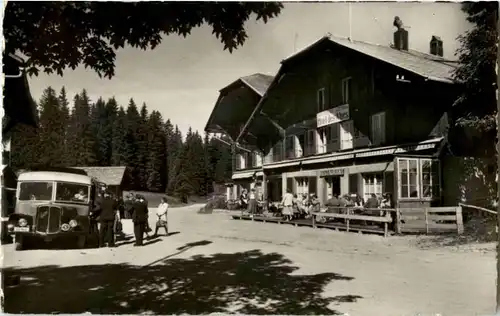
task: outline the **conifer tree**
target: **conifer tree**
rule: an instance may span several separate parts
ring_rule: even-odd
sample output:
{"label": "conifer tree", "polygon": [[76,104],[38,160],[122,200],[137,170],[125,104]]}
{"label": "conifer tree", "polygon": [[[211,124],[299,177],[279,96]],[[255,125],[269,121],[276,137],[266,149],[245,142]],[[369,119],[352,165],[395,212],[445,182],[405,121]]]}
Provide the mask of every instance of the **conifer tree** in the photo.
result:
{"label": "conifer tree", "polygon": [[166,167],[164,163],[165,147],[165,139],[162,126],[162,118],[160,113],[154,110],[149,117],[148,141],[148,156],[147,156],[145,169],[147,178],[146,179],[146,185],[148,191],[160,192],[163,188],[161,174],[165,172]]}
{"label": "conifer tree", "polygon": [[74,97],[74,107],[71,114],[70,123],[68,130],[69,134],[68,143],[70,150],[70,166],[90,166],[95,165],[96,161],[95,156],[95,144],[90,118],[90,101],[85,89],[79,94]]}
{"label": "conifer tree", "polygon": [[64,141],[62,145],[63,149],[63,158],[62,160],[64,165],[67,166],[68,164],[68,160],[69,150],[67,140],[68,142],[68,128],[70,120],[70,114],[69,103],[64,85],[60,91],[58,98],[59,105],[61,112],[61,124],[63,132],[63,137]]}
{"label": "conifer tree", "polygon": [[168,148],[169,158],[169,165],[168,188],[168,192],[173,193],[175,189],[175,184],[178,172],[179,165],[178,161],[183,149],[182,133],[180,131],[177,125],[176,125],[174,130],[174,134],[172,136],[169,140]]}
{"label": "conifer tree", "polygon": [[170,120],[171,119],[167,119],[163,127],[165,142],[165,152],[163,164],[165,167],[165,171],[162,175],[162,178],[163,190],[167,192],[170,172],[170,166],[172,165],[173,167],[173,162],[171,158],[170,147],[170,143],[173,138],[174,132],[174,128]]}
{"label": "conifer tree", "polygon": [[117,111],[116,118],[112,124],[113,133],[112,134],[112,145],[111,164],[114,166],[123,166],[127,164],[128,155],[127,154],[127,144],[126,135],[127,137],[126,113],[123,107],[119,107],[115,99],[111,97],[108,101],[106,106],[109,113],[110,112]]}
{"label": "conifer tree", "polygon": [[[11,166],[15,169],[27,169],[37,164],[41,154],[39,143],[39,135],[37,131],[34,127],[23,124],[17,124],[12,130],[10,158]],[[38,110],[36,114],[38,115]]]}
{"label": "conifer tree", "polygon": [[138,153],[138,140],[139,136],[138,132],[141,119],[137,109],[137,107],[133,99],[130,99],[128,108],[126,112],[126,156],[126,165],[130,168],[131,172],[130,186],[135,189],[139,189],[141,185],[140,181],[139,172],[139,167],[140,161]]}
{"label": "conifer tree", "polygon": [[110,165],[108,154],[110,151],[109,146],[111,146],[112,135],[112,131],[109,125],[110,124],[108,116],[106,109],[106,104],[102,98],[99,98],[96,103],[92,105],[91,110],[91,117],[92,133],[95,140],[94,144],[95,148],[94,149],[96,157],[96,164],[99,166],[106,166]]}
{"label": "conifer tree", "polygon": [[148,141],[149,127],[148,120],[149,120],[147,107],[144,102],[140,111],[140,120],[138,126],[137,134],[138,134],[136,139],[137,143],[137,148],[138,164],[137,168],[138,180],[141,185],[141,189],[146,189],[146,184],[148,181],[148,172],[147,168],[149,155],[148,152]]}
{"label": "conifer tree", "polygon": [[40,155],[38,163],[42,165],[51,166],[63,166],[64,162],[64,147],[60,145],[64,143],[64,132],[65,128],[64,123],[62,120],[62,111],[61,111],[56,93],[50,86],[44,90],[41,98],[39,108],[40,106],[39,137]]}

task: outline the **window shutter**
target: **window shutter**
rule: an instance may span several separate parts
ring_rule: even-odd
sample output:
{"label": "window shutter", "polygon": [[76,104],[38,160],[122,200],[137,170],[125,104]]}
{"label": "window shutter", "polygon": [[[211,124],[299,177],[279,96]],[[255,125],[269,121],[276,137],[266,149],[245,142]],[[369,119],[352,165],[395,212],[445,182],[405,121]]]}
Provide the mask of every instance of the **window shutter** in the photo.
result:
{"label": "window shutter", "polygon": [[380,137],[380,143],[385,143],[386,141],[386,117],[385,112],[383,112],[380,114],[380,118],[379,122],[380,126],[379,125]]}

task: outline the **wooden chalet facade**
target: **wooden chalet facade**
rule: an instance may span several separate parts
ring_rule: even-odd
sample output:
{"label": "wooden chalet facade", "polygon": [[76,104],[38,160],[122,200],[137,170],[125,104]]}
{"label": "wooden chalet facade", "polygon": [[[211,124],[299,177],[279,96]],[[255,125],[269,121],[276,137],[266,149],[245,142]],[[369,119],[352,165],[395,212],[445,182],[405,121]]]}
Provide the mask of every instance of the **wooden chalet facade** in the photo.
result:
{"label": "wooden chalet facade", "polygon": [[[235,199],[241,194],[242,189],[260,188],[262,183],[263,177],[262,167],[263,159],[263,155],[260,149],[256,145],[258,142],[257,138],[251,133],[246,133],[245,138],[252,138],[252,145],[244,141],[236,145],[235,140],[265,92],[272,81],[274,77],[264,74],[257,73],[248,76],[242,77],[220,90],[220,94],[213,110],[204,130],[209,133],[223,135],[225,139],[229,140],[228,146],[233,145],[233,169],[232,182],[227,184],[227,200]],[[273,133],[277,133],[276,130],[272,129],[269,122],[265,121],[263,126]]]}
{"label": "wooden chalet facade", "polygon": [[[438,37],[431,37],[430,54],[409,50],[407,31],[400,29],[394,33],[394,47],[384,46],[329,36],[324,37],[301,51],[282,61],[280,70],[256,104],[249,118],[241,129],[241,120],[236,123],[240,131],[234,142],[263,153],[262,167],[246,164],[245,153],[235,152],[236,167],[232,178],[245,178],[247,183],[252,183],[251,176],[262,175],[264,197],[271,201],[279,201],[288,188],[295,194],[314,193],[325,203],[328,193],[349,194],[357,193],[366,199],[372,194],[392,193],[394,205],[398,207],[420,207],[456,204],[456,200],[445,201],[446,191],[442,161],[446,154],[449,115],[459,87],[452,81],[452,74],[457,64],[442,57],[442,43]],[[235,189],[232,198],[236,198],[238,193]]]}

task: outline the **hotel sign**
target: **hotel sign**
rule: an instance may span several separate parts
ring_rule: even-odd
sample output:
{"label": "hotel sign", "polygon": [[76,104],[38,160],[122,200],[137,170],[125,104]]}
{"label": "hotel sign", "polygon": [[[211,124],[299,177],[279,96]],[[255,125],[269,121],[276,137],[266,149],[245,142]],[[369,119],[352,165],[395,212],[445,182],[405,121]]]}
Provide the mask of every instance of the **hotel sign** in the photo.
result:
{"label": "hotel sign", "polygon": [[345,168],[338,168],[336,169],[329,169],[320,171],[320,177],[336,176],[340,176],[344,175],[345,171]]}
{"label": "hotel sign", "polygon": [[348,103],[328,110],[317,113],[317,128],[321,127],[326,126],[344,121],[350,119],[349,107]]}

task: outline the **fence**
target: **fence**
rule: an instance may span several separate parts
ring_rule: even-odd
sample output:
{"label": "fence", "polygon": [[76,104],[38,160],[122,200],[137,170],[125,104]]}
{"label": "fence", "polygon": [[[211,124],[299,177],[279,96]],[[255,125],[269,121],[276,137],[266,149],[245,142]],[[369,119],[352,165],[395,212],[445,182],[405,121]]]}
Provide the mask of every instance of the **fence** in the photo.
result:
{"label": "fence", "polygon": [[462,212],[462,206],[456,207],[444,207],[422,208],[400,208],[397,212],[397,223],[396,227],[397,233],[424,233],[428,234],[433,233],[451,232],[456,231],[459,235],[463,234],[464,230]]}

